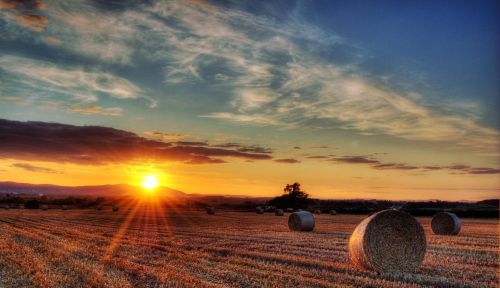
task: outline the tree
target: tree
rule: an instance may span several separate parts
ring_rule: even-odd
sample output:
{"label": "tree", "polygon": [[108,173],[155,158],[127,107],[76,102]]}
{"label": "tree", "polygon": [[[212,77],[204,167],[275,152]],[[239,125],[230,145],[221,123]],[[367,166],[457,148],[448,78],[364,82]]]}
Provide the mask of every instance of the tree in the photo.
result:
{"label": "tree", "polygon": [[269,201],[269,205],[274,206],[278,208],[292,208],[296,209],[301,208],[306,208],[310,202],[309,195],[300,189],[300,183],[296,182],[292,184],[287,184],[284,189],[284,194],[280,196],[276,197]]}
{"label": "tree", "polygon": [[28,201],[25,204],[25,208],[30,209],[39,209],[39,201],[35,199],[32,199]]}

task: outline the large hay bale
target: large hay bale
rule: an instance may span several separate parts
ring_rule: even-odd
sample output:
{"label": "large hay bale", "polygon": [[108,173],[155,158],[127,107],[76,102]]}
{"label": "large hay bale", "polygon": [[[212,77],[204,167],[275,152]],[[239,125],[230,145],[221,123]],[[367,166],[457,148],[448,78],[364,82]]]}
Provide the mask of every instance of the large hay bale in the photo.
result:
{"label": "large hay bale", "polygon": [[460,232],[461,226],[461,221],[457,215],[453,213],[445,212],[440,212],[440,213],[435,214],[431,222],[431,227],[433,232],[438,235],[456,235]]}
{"label": "large hay bale", "polygon": [[321,215],[322,213],[320,209],[316,209],[315,211],[314,209],[314,214]]}
{"label": "large hay bale", "polygon": [[112,210],[114,212],[118,212],[119,210],[119,206],[117,205],[113,205]]}
{"label": "large hay bale", "polygon": [[261,206],[257,206],[255,210],[256,213],[259,214],[264,214],[264,210]]}
{"label": "large hay bale", "polygon": [[329,213],[331,215],[337,215],[337,211],[335,210],[330,210]]}
{"label": "large hay bale", "polygon": [[211,207],[207,207],[206,209],[206,213],[212,215],[216,214],[215,213],[215,208]]}
{"label": "large hay bale", "polygon": [[43,204],[45,205],[40,205],[40,208],[45,211],[48,210],[48,205]]}
{"label": "large hay bale", "polygon": [[288,225],[290,230],[295,231],[310,231],[314,230],[315,222],[313,214],[307,211],[298,211],[300,212],[295,212],[290,215],[288,221]]}
{"label": "large hay bale", "polygon": [[276,209],[275,211],[275,215],[278,216],[284,216],[284,212],[283,209]]}
{"label": "large hay bale", "polygon": [[360,268],[372,270],[381,273],[413,272],[417,270],[424,258],[426,250],[426,238],[424,230],[419,222],[413,217],[405,212],[393,210],[385,210],[380,212],[376,213],[360,222],[351,235],[349,242],[349,251],[350,257],[353,263]]}

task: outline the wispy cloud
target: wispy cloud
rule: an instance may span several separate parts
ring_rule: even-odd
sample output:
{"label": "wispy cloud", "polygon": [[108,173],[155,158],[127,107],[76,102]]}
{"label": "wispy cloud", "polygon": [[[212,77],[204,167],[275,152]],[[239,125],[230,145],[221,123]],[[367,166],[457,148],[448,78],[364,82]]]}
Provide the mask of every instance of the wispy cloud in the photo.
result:
{"label": "wispy cloud", "polygon": [[15,21],[21,25],[29,28],[32,30],[39,32],[45,30],[46,26],[48,23],[48,19],[42,16],[35,14],[30,13],[26,13],[24,14],[16,14],[14,15]]}
{"label": "wispy cloud", "polygon": [[332,158],[331,160],[336,162],[354,164],[377,164],[377,166],[380,162],[378,160],[365,157],[366,156],[346,156],[342,157]]}
{"label": "wispy cloud", "polygon": [[185,138],[190,136],[182,133],[167,133],[156,131],[147,131],[143,134],[154,139],[168,141],[175,140],[179,140]]}
{"label": "wispy cloud", "polygon": [[373,157],[361,156],[346,156],[338,157],[316,156],[310,156],[309,159],[327,159],[327,161],[344,164],[363,164],[367,165],[371,168],[381,170],[410,170],[433,171],[445,170],[451,173],[457,173],[457,172],[465,174],[500,174],[500,168],[482,167],[483,168],[475,167],[471,167],[467,165],[457,164],[447,166],[431,165],[425,165],[421,166],[404,163],[393,163],[383,162]]}
{"label": "wispy cloud", "polygon": [[129,99],[146,98],[151,106],[156,106],[156,102],[145,95],[140,88],[126,79],[106,72],[69,67],[63,67],[50,63],[23,57],[11,56],[0,56],[1,70],[9,76],[4,81],[6,87],[24,97],[40,102],[57,100],[64,102],[62,109],[71,112],[91,115],[96,114],[118,116],[122,114],[122,108],[116,107],[103,107],[99,105],[88,105],[91,103],[95,103],[105,96],[117,99]]}
{"label": "wispy cloud", "polygon": [[291,164],[301,163],[302,162],[296,159],[289,158],[285,158],[283,159],[275,159],[274,161],[278,163]]}
{"label": "wispy cloud", "polygon": [[97,115],[114,116],[118,116],[122,115],[123,111],[123,109],[119,107],[112,107],[104,108],[100,106],[89,106],[85,107],[71,107],[67,109],[69,112],[82,114],[87,115]]}
{"label": "wispy cloud", "polygon": [[32,172],[49,173],[59,173],[61,172],[50,168],[48,168],[39,166],[35,166],[28,163],[14,163],[10,166],[12,167],[24,169],[24,170]]}

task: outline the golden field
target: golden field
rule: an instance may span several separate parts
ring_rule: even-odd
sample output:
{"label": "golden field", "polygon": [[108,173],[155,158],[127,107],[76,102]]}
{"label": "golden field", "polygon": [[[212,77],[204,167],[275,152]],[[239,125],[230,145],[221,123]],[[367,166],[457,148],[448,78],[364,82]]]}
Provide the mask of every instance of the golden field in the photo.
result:
{"label": "golden field", "polygon": [[347,245],[350,234],[365,216],[351,215],[315,215],[316,225],[314,232],[290,232],[287,226],[288,213],[283,218],[270,213],[259,215],[253,213],[218,211],[216,215],[208,215],[203,211],[179,211],[146,205],[114,212],[108,207],[101,211],[89,210],[67,210],[51,209],[47,211],[22,209],[0,210],[0,287],[423,287],[499,287],[499,233],[498,220],[462,219],[462,230],[458,236],[436,236],[430,230],[430,218],[419,218],[426,232],[428,245],[424,263],[415,274],[383,275],[357,269],[349,261]]}

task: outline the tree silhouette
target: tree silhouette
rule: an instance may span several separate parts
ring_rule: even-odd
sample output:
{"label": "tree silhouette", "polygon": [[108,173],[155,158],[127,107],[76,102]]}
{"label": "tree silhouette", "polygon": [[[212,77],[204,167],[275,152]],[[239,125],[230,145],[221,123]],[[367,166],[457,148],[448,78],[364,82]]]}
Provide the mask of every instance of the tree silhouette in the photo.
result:
{"label": "tree silhouette", "polygon": [[284,194],[280,196],[276,197],[269,201],[269,205],[274,206],[278,208],[292,208],[296,209],[301,208],[306,208],[309,203],[309,195],[300,189],[300,183],[296,182],[292,184],[287,184],[284,189]]}

